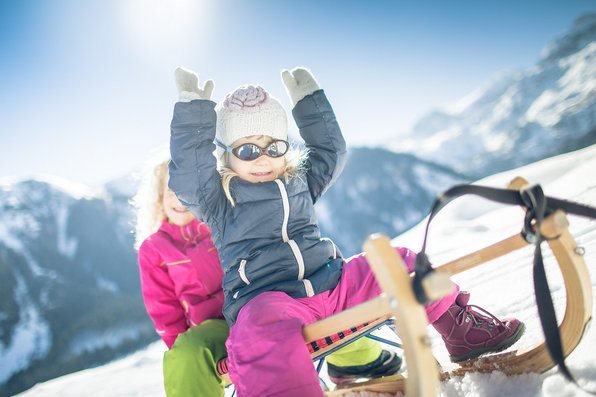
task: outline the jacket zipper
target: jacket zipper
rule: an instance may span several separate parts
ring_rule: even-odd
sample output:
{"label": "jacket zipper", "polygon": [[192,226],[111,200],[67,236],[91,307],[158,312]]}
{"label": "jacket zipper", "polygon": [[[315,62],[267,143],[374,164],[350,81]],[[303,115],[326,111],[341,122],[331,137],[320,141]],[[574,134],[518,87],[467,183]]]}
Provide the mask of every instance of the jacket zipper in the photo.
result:
{"label": "jacket zipper", "polygon": [[282,239],[284,242],[288,243],[295,257],[298,267],[298,280],[302,281],[304,285],[306,294],[310,297],[314,295],[314,290],[311,283],[308,279],[304,279],[305,266],[303,257],[299,248],[296,242],[288,237],[288,226],[290,209],[289,206],[289,199],[286,188],[281,180],[277,179],[275,181],[280,191],[282,200],[283,208]]}

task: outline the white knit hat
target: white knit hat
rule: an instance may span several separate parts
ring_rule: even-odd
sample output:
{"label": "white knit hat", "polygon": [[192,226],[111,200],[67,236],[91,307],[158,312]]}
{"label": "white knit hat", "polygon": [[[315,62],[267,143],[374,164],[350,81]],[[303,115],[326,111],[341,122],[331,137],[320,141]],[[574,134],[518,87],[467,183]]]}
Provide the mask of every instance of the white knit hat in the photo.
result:
{"label": "white knit hat", "polygon": [[226,96],[223,102],[217,106],[217,119],[216,136],[219,141],[228,146],[240,138],[256,135],[266,135],[276,139],[287,140],[287,115],[281,104],[260,86],[246,85],[238,88]]}

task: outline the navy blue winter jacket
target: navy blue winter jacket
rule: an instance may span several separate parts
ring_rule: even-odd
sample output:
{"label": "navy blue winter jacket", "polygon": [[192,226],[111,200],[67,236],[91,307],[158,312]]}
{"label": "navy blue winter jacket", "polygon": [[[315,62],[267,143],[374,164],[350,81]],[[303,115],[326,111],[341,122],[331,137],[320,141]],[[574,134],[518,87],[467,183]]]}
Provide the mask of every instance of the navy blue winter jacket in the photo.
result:
{"label": "navy blue winter jacket", "polygon": [[321,239],[313,205],[342,171],[346,158],[346,146],[332,109],[323,91],[319,90],[296,103],[292,113],[309,151],[308,161],[304,174],[286,181],[282,178],[262,183],[250,183],[236,177],[231,180],[230,187],[235,203],[234,207],[226,198],[213,154],[216,123],[215,103],[208,100],[196,100],[176,103],[171,128],[171,154],[169,187],[175,192],[182,203],[211,227],[215,246],[218,250],[224,272],[223,287],[225,298],[223,313],[230,326],[234,323],[239,311],[250,299],[265,291],[282,291],[295,298],[311,296],[335,287],[339,281],[343,260],[334,257],[335,245],[328,239]]}

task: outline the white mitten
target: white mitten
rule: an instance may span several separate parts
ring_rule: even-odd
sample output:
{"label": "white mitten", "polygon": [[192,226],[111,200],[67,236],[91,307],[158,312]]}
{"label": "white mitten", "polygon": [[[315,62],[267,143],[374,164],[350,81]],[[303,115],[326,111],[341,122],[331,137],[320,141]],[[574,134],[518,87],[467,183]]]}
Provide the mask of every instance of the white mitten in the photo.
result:
{"label": "white mitten", "polygon": [[319,85],[309,70],[303,67],[297,67],[291,70],[283,70],[281,76],[287,92],[292,102],[293,106],[306,96],[313,93],[319,89]]}
{"label": "white mitten", "polygon": [[175,71],[175,76],[176,84],[179,94],[179,102],[189,102],[195,99],[210,99],[214,86],[213,80],[209,80],[205,82],[203,89],[199,88],[199,83],[198,76],[193,72],[187,69],[178,66]]}

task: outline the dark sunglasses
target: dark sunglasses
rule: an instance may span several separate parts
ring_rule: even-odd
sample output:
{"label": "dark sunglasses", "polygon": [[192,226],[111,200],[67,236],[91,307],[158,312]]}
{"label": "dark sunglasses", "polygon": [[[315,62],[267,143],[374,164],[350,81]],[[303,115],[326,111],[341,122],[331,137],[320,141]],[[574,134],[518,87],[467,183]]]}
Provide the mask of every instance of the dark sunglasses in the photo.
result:
{"label": "dark sunglasses", "polygon": [[228,153],[231,153],[239,159],[245,161],[251,161],[256,159],[263,155],[266,155],[272,158],[276,158],[281,157],[286,154],[289,148],[289,143],[284,140],[274,140],[265,147],[264,148],[252,143],[246,143],[233,148],[227,146],[217,139],[216,144]]}

